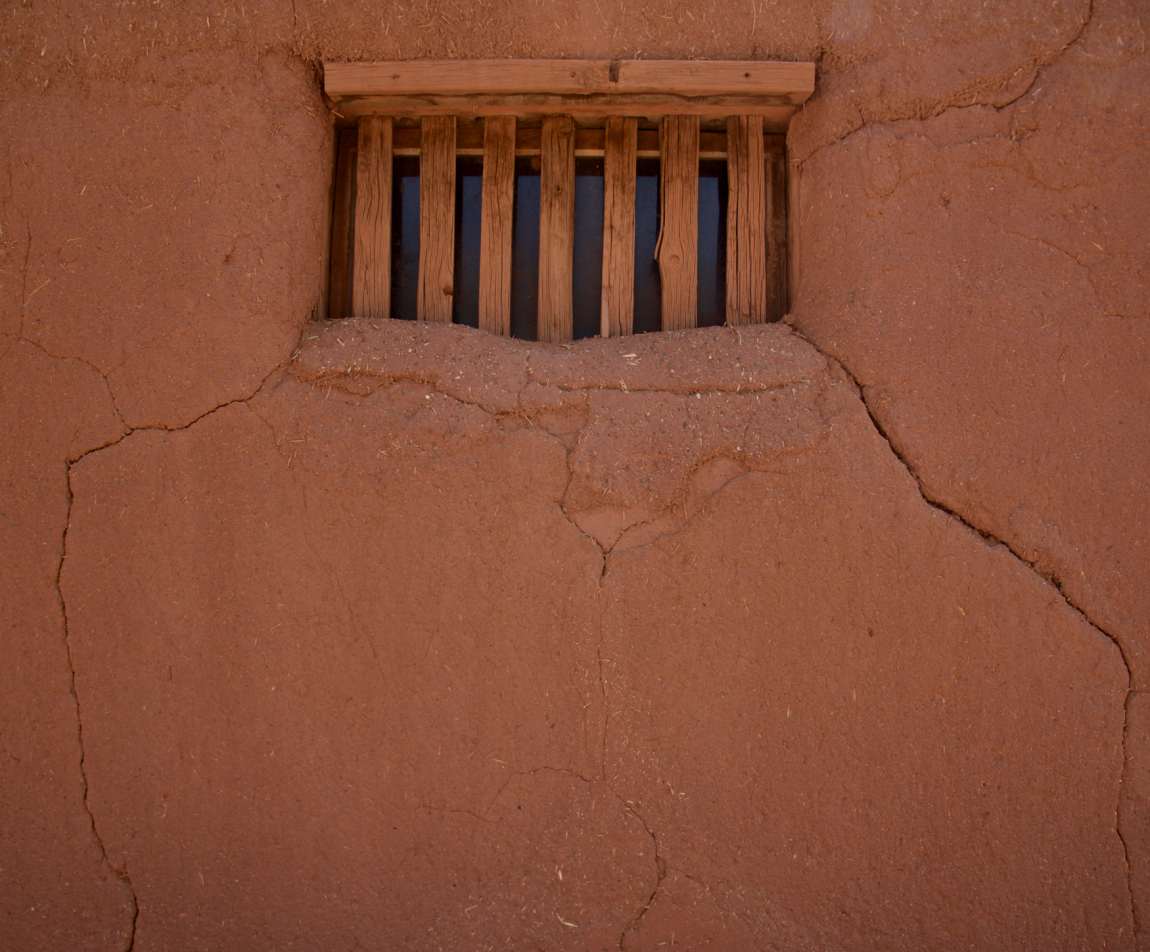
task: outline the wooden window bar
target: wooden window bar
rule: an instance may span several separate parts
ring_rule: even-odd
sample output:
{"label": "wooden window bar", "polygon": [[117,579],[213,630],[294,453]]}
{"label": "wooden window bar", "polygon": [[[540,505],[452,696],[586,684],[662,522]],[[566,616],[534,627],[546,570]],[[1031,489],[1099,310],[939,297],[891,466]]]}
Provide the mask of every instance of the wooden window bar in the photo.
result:
{"label": "wooden window bar", "polygon": [[[341,129],[336,173],[328,314],[343,318],[349,302],[354,315],[381,318],[390,316],[392,159],[398,156],[420,156],[420,247],[417,318],[451,322],[455,231],[455,157],[483,156],[478,326],[498,335],[510,334],[511,263],[515,157],[538,156],[541,167],[537,339],[561,343],[572,338],[575,159],[587,156],[604,158],[604,202],[601,334],[618,337],[632,332],[637,159],[660,159],[660,232],[656,253],[662,289],[662,326],[664,330],[695,327],[699,160],[728,161],[726,323],[736,325],[778,320],[787,308],[785,125],[814,89],[814,66],[810,63],[510,61],[326,64],[325,89],[339,116],[357,121],[355,129]],[[349,240],[354,213],[354,249]]]}

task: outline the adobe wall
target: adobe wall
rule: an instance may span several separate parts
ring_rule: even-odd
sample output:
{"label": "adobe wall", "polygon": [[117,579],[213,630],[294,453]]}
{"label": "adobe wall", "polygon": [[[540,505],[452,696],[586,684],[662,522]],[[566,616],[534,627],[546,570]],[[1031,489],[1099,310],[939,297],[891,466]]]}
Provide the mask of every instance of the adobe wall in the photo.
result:
{"label": "adobe wall", "polygon": [[[1150,360],[1147,141],[1150,125],[1149,11],[1135,0],[911,4],[892,2],[422,3],[403,8],[297,0],[293,4],[24,3],[0,20],[0,486],[0,803],[0,946],[6,949],[398,948],[991,949],[1150,949]],[[787,324],[550,346],[492,339],[460,327],[317,322],[333,144],[316,65],[322,58],[639,57],[817,59],[820,85],[789,131],[797,286]]]}

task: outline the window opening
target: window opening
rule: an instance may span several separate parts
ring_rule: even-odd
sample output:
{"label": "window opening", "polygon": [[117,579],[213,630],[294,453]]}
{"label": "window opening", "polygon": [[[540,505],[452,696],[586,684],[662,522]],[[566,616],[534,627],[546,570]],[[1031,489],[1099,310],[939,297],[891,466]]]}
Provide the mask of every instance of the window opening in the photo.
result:
{"label": "window opening", "polygon": [[573,280],[573,338],[577,340],[597,336],[601,330],[602,282],[603,272],[604,164],[603,158],[577,158],[575,173]]}
{"label": "window opening", "polygon": [[475,328],[479,326],[481,200],[482,184],[482,158],[467,156],[456,159],[456,211],[454,284],[453,289],[453,322]]}
{"label": "window opening", "polygon": [[399,156],[393,160],[392,239],[392,317],[414,321],[417,316],[417,297],[420,242],[419,157]]}
{"label": "window opening", "polygon": [[657,158],[639,158],[637,162],[634,276],[634,302],[633,333],[647,333],[661,331],[661,289],[658,266],[655,256],[659,233],[659,164]]}
{"label": "window opening", "polygon": [[540,175],[540,162],[538,156],[517,158],[514,169],[514,214],[510,302],[510,335],[517,339],[536,340],[538,296]]}
{"label": "window opening", "polygon": [[728,180],[726,162],[710,159],[699,162],[698,231],[699,237],[697,253],[698,269],[697,327],[720,326],[726,322],[726,264]]}
{"label": "window opening", "polygon": [[781,131],[813,88],[813,64],[505,61],[494,63],[329,64],[324,87],[353,128],[339,131],[337,152],[328,314],[447,320],[518,337],[562,341],[591,336],[778,319],[786,309],[786,168]]}

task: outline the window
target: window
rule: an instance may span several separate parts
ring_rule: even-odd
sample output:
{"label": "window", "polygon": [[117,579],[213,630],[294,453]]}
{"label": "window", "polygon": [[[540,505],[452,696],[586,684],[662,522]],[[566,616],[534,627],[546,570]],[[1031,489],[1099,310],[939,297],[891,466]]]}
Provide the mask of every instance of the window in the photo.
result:
{"label": "window", "polygon": [[775,320],[785,312],[787,293],[785,124],[813,90],[814,66],[805,63],[512,61],[327,64],[324,85],[343,123],[337,141],[328,315],[454,321],[505,335],[551,341],[728,323],[743,324]]}

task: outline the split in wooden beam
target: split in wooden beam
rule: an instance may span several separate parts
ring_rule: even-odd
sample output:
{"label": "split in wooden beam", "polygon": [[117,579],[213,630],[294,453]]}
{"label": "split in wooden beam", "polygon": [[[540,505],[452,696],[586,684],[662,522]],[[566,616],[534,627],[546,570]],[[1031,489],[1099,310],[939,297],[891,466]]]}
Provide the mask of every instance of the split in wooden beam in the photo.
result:
{"label": "split in wooden beam", "polygon": [[662,327],[664,331],[697,327],[698,182],[699,120],[694,116],[668,116],[663,119],[660,131],[661,153],[660,190],[660,231],[656,251],[662,287]]}
{"label": "split in wooden beam", "polygon": [[728,177],[729,193],[727,209],[726,323],[731,326],[761,323],[767,321],[767,214],[766,169],[761,128],[763,120],[758,116],[733,116],[728,119]]}
{"label": "split in wooden beam", "polygon": [[450,323],[452,319],[454,287],[455,173],[455,121],[453,117],[433,116],[423,118],[420,169],[420,252],[417,297],[417,315],[419,320]]}

